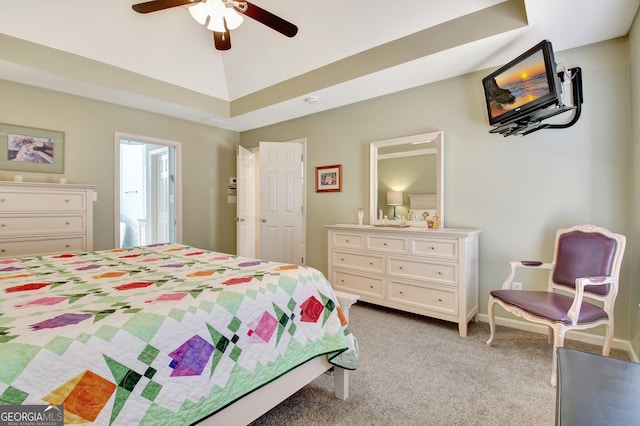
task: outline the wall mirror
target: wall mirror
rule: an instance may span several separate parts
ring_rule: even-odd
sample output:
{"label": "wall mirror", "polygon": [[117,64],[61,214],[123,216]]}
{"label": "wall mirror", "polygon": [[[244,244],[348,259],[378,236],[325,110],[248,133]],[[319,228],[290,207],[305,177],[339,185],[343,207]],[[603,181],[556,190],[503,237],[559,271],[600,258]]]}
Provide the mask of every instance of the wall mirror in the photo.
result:
{"label": "wall mirror", "polygon": [[382,224],[381,215],[390,221],[394,219],[394,212],[398,220],[403,220],[411,226],[425,227],[428,216],[432,218],[437,214],[440,219],[440,227],[444,227],[444,169],[444,133],[440,131],[372,142],[370,144],[370,224]]}

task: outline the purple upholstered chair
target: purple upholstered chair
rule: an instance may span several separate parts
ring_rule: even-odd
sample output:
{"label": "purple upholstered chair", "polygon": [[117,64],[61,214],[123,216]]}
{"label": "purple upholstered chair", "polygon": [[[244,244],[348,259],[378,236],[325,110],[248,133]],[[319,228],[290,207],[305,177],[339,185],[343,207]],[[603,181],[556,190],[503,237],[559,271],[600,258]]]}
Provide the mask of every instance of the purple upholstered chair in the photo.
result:
{"label": "purple upholstered chair", "polygon": [[[532,322],[547,325],[553,336],[553,361],[551,383],[555,388],[557,380],[557,347],[563,347],[565,334],[568,330],[583,329],[604,325],[605,329],[603,355],[608,357],[614,332],[614,304],[618,289],[619,274],[626,241],[625,236],[613,233],[604,228],[591,225],[581,225],[557,231],[553,263],[531,262],[510,262],[511,272],[500,289],[491,291],[488,304],[488,311],[491,335],[487,342],[487,346],[493,344],[495,329],[495,305],[499,304],[508,312]],[[548,286],[546,291],[516,290],[511,287],[517,268],[536,268],[549,270]]]}

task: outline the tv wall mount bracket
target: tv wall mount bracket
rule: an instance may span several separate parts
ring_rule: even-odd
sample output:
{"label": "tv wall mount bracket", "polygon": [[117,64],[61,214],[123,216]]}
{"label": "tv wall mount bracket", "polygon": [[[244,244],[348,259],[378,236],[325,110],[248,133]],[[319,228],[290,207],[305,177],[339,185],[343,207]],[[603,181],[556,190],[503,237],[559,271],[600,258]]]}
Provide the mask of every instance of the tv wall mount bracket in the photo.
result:
{"label": "tv wall mount bracket", "polygon": [[[573,126],[579,119],[581,112],[581,106],[583,102],[582,79],[581,67],[574,68],[570,68],[566,74],[571,76],[571,82],[573,101],[573,106],[557,105],[552,108],[546,108],[534,111],[529,115],[520,118],[512,122],[502,123],[490,130],[489,133],[498,133],[504,136],[520,135],[522,136],[544,129],[564,129]],[[572,110],[574,114],[569,122],[561,124],[555,124],[543,123],[543,121],[557,115],[564,113]],[[563,82],[565,77],[565,72],[561,72],[557,74]]]}

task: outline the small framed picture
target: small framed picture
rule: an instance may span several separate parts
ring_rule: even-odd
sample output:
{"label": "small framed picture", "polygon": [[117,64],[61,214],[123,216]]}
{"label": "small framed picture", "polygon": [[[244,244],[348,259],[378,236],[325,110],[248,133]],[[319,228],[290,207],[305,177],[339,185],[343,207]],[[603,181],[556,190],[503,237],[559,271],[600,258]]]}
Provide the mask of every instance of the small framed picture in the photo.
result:
{"label": "small framed picture", "polygon": [[332,165],[326,166],[316,167],[316,192],[340,192],[342,188],[342,165]]}
{"label": "small framed picture", "polygon": [[33,128],[0,123],[0,169],[35,172],[63,173],[64,169],[64,132],[52,130]]}

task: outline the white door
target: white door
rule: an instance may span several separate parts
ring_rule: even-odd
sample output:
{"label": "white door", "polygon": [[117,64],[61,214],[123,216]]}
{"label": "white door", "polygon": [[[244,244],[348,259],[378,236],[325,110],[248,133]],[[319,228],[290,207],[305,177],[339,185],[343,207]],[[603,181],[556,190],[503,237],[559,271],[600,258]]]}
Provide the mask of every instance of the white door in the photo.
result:
{"label": "white door", "polygon": [[304,234],[303,230],[304,220],[303,204],[304,196],[303,173],[303,158],[302,149],[304,140],[287,142],[260,142],[259,162],[260,172],[259,186],[260,232],[260,258],[286,263],[304,264]]}
{"label": "white door", "polygon": [[244,147],[238,146],[237,155],[237,214],[236,218],[237,234],[237,254],[241,256],[253,258],[257,258],[256,247],[256,211],[256,166],[255,155]]}
{"label": "white door", "polygon": [[148,211],[150,215],[150,221],[147,232],[151,233],[149,241],[152,243],[162,243],[173,242],[171,233],[170,213],[172,206],[170,194],[169,149],[167,146],[151,151],[149,155],[149,161],[151,170],[150,177],[150,207]]}

